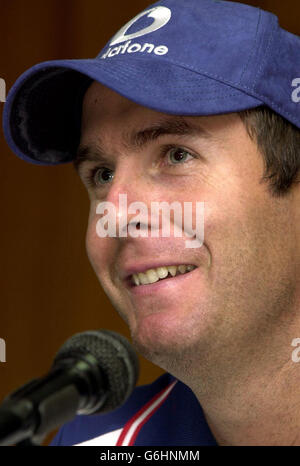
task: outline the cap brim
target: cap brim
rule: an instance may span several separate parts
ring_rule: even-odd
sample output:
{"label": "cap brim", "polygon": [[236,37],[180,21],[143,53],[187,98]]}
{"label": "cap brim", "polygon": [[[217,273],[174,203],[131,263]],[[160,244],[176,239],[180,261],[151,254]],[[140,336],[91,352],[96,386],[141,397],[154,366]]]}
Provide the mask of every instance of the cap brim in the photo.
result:
{"label": "cap brim", "polygon": [[178,115],[202,116],[231,113],[260,106],[263,102],[254,97],[219,80],[162,60],[156,63],[155,67],[144,57],[132,57],[129,64],[114,56],[114,59],[59,60],[40,63],[21,75],[9,92],[4,107],[3,120],[4,134],[10,148],[21,158],[34,164],[49,165],[70,162],[75,156],[80,137],[81,115],[82,100],[85,92],[94,79],[135,103],[163,113]]}

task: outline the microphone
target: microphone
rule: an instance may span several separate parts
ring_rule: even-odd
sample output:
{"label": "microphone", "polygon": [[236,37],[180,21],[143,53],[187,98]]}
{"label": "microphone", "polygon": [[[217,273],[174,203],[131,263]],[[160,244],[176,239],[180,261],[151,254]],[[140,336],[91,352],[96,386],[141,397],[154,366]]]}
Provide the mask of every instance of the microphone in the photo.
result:
{"label": "microphone", "polygon": [[47,433],[64,423],[73,419],[76,414],[86,415],[109,412],[122,405],[132,392],[137,382],[139,371],[139,365],[137,355],[126,338],[116,332],[103,330],[87,331],[76,334],[66,341],[55,356],[52,366],[48,374],[41,378],[35,379],[26,384],[8,396],[0,406],[0,445],[10,445],[25,442],[29,439],[35,444],[39,444]]}

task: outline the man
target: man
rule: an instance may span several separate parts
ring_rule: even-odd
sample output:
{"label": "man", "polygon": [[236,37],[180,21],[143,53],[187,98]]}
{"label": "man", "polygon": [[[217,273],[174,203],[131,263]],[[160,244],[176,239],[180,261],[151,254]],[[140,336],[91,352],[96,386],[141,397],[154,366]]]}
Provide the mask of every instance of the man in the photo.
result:
{"label": "man", "polygon": [[[210,0],[166,0],[149,7],[124,26],[109,42],[96,59],[56,61],[37,65],[22,75],[8,95],[4,117],[6,139],[16,154],[29,162],[48,165],[72,161],[88,191],[91,204],[86,243],[89,259],[104,290],[129,326],[135,348],[168,373],[149,386],[139,387],[121,408],[102,416],[79,416],[61,429],[53,444],[68,445],[300,445],[299,368],[292,358],[292,342],[300,333],[300,189],[299,184],[300,118],[299,89],[300,39],[281,29],[274,15],[242,4]],[[190,230],[176,237],[177,219],[172,217],[173,235],[142,236],[152,230],[152,218],[145,216],[137,221],[134,212],[125,212],[119,205],[120,195],[126,195],[128,204],[141,201],[150,209],[152,202],[191,202],[193,226],[197,220],[195,202],[204,203],[204,236],[199,247],[185,247]],[[98,203],[110,202],[115,208],[118,235],[100,237]],[[124,224],[126,231],[133,225],[142,235],[123,235]],[[161,222],[155,227],[161,232]]]}

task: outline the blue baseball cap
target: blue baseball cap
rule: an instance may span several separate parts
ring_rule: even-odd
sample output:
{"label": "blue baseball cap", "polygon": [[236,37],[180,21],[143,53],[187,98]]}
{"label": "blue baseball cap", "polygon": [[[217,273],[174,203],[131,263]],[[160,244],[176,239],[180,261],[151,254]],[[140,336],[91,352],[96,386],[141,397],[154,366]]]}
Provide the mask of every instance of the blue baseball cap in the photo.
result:
{"label": "blue baseball cap", "polygon": [[88,87],[95,80],[134,102],[160,112],[177,115],[201,116],[231,113],[266,105],[300,129],[300,99],[294,98],[295,86],[300,80],[300,38],[280,28],[277,17],[271,13],[244,4],[215,0],[163,0],[153,4],[132,19],[115,34],[96,58],[86,59],[45,61],[34,66],[20,76],[9,92],[4,106],[3,121],[5,137],[10,148],[21,158],[34,164],[51,165],[70,162],[74,159],[80,138],[82,99]]}

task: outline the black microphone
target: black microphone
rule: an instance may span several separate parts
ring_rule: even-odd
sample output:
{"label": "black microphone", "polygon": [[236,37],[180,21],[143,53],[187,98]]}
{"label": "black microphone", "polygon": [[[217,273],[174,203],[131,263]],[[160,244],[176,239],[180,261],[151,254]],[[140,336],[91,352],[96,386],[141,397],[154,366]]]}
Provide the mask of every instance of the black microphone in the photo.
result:
{"label": "black microphone", "polygon": [[139,365],[137,355],[126,338],[115,332],[107,330],[84,331],[76,334],[66,341],[57,354],[49,373],[42,378],[34,379],[17,390],[7,397],[0,406],[0,445],[6,445],[21,444],[29,439],[34,444],[40,444],[46,434],[55,428],[72,419],[77,414],[92,414],[109,412],[122,405],[132,392],[137,382],[139,371]]}

